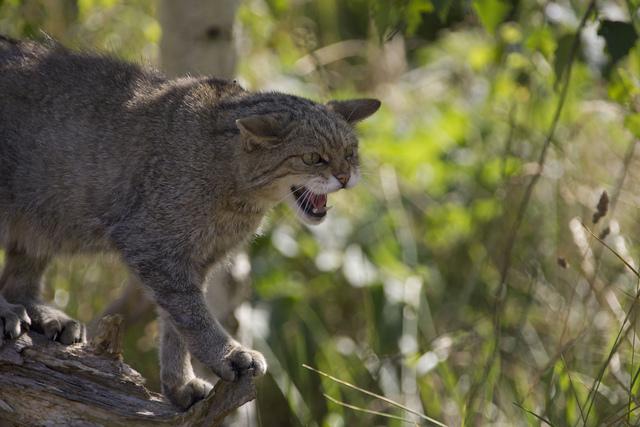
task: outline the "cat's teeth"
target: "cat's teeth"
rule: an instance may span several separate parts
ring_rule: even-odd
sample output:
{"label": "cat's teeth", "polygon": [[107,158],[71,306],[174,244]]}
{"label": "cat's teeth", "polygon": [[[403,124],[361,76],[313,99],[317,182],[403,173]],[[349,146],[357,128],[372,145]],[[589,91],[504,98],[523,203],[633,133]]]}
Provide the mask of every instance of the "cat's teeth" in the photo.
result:
{"label": "cat's teeth", "polygon": [[325,213],[334,206],[325,206],[319,209],[317,208],[313,208],[312,210],[312,213],[316,214],[320,214]]}
{"label": "cat's teeth", "polygon": [[321,209],[315,208],[311,209],[311,212],[315,214],[317,214],[328,213],[326,212],[334,206],[324,206],[320,208]]}

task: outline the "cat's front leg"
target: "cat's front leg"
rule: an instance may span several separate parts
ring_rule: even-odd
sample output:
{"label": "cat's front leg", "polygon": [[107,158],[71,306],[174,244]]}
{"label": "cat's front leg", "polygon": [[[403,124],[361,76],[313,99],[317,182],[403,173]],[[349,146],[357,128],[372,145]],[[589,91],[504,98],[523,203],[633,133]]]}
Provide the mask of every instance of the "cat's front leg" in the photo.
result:
{"label": "cat's front leg", "polygon": [[201,398],[209,391],[205,385],[193,375],[188,359],[187,350],[223,380],[233,381],[245,375],[260,376],[266,372],[267,364],[262,354],[241,345],[229,335],[210,312],[206,304],[200,285],[201,275],[188,267],[188,263],[164,259],[157,263],[146,260],[142,261],[140,256],[127,260],[141,278],[144,284],[150,288],[166,322],[171,323],[172,329],[163,328],[161,363],[163,386],[166,394],[174,403],[183,408]]}
{"label": "cat's front leg", "polygon": [[220,378],[227,381],[234,381],[243,375],[261,376],[266,372],[267,364],[262,354],[243,346],[231,337],[209,311],[201,290],[196,288],[189,291],[179,291],[163,292],[157,298],[159,306],[169,314],[169,319],[193,356],[210,368]]}

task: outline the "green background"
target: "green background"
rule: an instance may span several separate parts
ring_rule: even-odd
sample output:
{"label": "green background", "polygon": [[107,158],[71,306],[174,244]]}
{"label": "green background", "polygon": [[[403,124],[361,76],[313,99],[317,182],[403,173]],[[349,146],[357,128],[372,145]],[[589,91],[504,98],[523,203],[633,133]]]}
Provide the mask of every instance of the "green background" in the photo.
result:
{"label": "green background", "polygon": [[[253,294],[243,313],[259,325],[253,332],[253,345],[266,354],[271,371],[259,384],[256,414],[242,408],[236,422],[241,425],[400,426],[404,423],[350,409],[328,401],[322,393],[353,405],[410,418],[410,414],[302,368],[304,363],[416,409],[448,425],[539,425],[544,418],[549,425],[636,425],[639,421],[640,356],[635,355],[638,277],[580,224],[584,224],[632,266],[638,257],[640,192],[636,140],[640,135],[640,62],[638,1],[588,1],[486,0],[329,0],[325,1],[245,0],[237,15],[238,78],[245,87],[256,90],[276,89],[323,101],[334,97],[375,96],[384,101],[381,111],[359,126],[364,181],[355,189],[329,197],[335,207],[322,227],[306,228],[284,206],[271,213],[250,248]],[[75,1],[0,0],[0,32],[15,37],[42,38],[42,29],[70,47],[97,50],[151,66],[157,63],[161,30],[154,1],[79,0]],[[128,274],[114,256],[59,258],[47,273],[47,297],[78,319],[89,322],[120,294]],[[124,359],[146,377],[151,388],[158,389],[157,323],[151,314],[126,332]],[[610,198],[607,214],[595,224],[591,219],[603,189]]]}

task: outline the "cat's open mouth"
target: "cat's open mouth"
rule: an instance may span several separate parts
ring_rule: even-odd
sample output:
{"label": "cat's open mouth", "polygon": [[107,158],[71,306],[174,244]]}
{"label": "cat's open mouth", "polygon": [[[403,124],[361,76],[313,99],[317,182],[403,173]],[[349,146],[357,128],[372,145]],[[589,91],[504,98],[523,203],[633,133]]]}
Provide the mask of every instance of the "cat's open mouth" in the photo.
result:
{"label": "cat's open mouth", "polygon": [[320,222],[325,217],[328,210],[327,203],[327,194],[317,194],[302,185],[301,187],[292,187],[291,189],[296,203],[302,213],[313,222]]}

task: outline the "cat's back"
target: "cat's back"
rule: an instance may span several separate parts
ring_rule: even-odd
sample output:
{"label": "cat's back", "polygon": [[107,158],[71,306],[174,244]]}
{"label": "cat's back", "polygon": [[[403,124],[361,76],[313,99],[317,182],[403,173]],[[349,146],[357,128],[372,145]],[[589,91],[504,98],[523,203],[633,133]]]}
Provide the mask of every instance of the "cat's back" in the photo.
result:
{"label": "cat's back", "polygon": [[[138,117],[127,113],[127,105],[141,87],[161,86],[166,80],[160,75],[136,65],[98,54],[71,51],[52,41],[44,44],[0,37],[0,245],[3,225],[9,216],[28,211],[33,217],[28,223],[35,224],[42,218],[47,217],[49,223],[64,224],[66,217],[83,236],[97,234],[92,225],[97,211],[106,211],[105,206],[119,206],[117,198],[126,196],[130,178],[139,169],[148,141],[138,136],[148,133],[136,127]],[[71,236],[73,229],[65,229],[63,234]]]}
{"label": "cat's back", "polygon": [[93,112],[121,107],[132,95],[137,87],[142,83],[151,84],[155,82],[159,84],[165,80],[161,75],[134,64],[126,62],[104,55],[92,53],[71,51],[53,41],[43,44],[31,41],[20,41],[0,36],[0,101],[8,110],[2,112],[9,115],[21,105],[26,105],[33,111],[34,104],[42,107],[40,111],[57,116],[74,114],[77,119]]}
{"label": "cat's back", "polygon": [[144,150],[144,139],[134,137],[136,117],[127,111],[130,101],[142,87],[161,86],[166,80],[159,74],[136,65],[98,54],[71,51],[53,41],[42,43],[0,37],[0,174],[5,178],[10,175],[26,177],[20,181],[22,186],[35,185],[44,180],[66,190],[87,181],[93,176],[102,181],[119,170],[123,160],[128,158],[132,164],[136,153]]}

